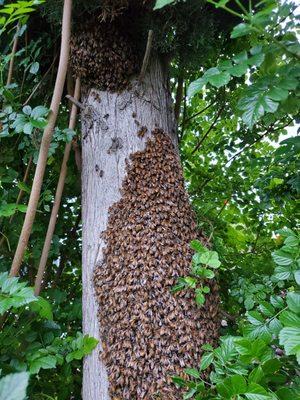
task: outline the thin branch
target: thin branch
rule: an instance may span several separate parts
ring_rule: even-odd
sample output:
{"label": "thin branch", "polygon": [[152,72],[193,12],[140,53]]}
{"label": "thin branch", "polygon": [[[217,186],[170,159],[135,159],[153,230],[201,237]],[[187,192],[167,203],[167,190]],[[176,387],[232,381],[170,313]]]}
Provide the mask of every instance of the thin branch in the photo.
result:
{"label": "thin branch", "polygon": [[213,122],[207,131],[195,147],[191,154],[193,154],[199,149],[201,145],[212,130],[214,127],[222,112],[224,108],[224,107],[225,106],[221,107]]}
{"label": "thin branch", "polygon": [[75,98],[74,97],[70,95],[66,95],[65,97],[72,103],[78,107],[79,108],[83,110],[84,109],[84,105]]}
{"label": "thin branch", "polygon": [[182,71],[179,75],[178,80],[176,95],[175,101],[174,112],[174,116],[176,121],[178,121],[179,120],[181,104],[183,96],[184,77],[183,73]]}
{"label": "thin branch", "polygon": [[[70,142],[66,144],[59,178],[55,195],[54,203],[52,209],[48,227],[42,253],[40,260],[36,278],[35,283],[34,289],[35,295],[39,295],[41,290],[47,262],[52,240],[58,215],[60,205],[66,177],[67,173],[67,164],[69,159],[72,143]],[[74,103],[71,110],[69,122],[69,129],[73,129],[75,128],[77,113],[77,105]],[[80,79],[77,77],[74,92],[74,99],[77,103],[80,96]]]}
{"label": "thin branch", "polygon": [[216,101],[212,101],[210,104],[198,112],[194,114],[190,117],[186,119],[185,118],[181,124],[181,126],[183,126],[189,121],[199,115],[203,113],[204,112],[214,104],[215,104]]}
{"label": "thin branch", "polygon": [[19,272],[25,251],[27,247],[32,228],[36,213],[48,157],[48,153],[58,113],[63,91],[66,75],[69,56],[71,24],[71,20],[72,0],[65,0],[64,2],[62,26],[61,47],[59,65],[54,90],[50,107],[50,113],[48,119],[48,123],[44,131],[40,147],[39,155],[28,206],[18,244],[11,268],[10,272],[10,276],[16,276]]}
{"label": "thin branch", "polygon": [[23,106],[27,105],[36,92],[38,90],[53,67],[56,61],[58,54],[56,54],[50,66],[40,81],[35,87],[27,99],[23,104]]}
{"label": "thin branch", "polygon": [[12,80],[13,72],[14,61],[15,55],[17,48],[18,40],[19,36],[18,36],[20,25],[19,27],[19,23],[16,28],[16,32],[13,43],[12,51],[10,56],[10,60],[8,74],[6,84],[6,86],[10,85]]}
{"label": "thin branch", "polygon": [[139,76],[139,80],[140,82],[144,79],[147,68],[149,62],[152,45],[153,37],[153,30],[149,30],[148,35],[146,48],[142,65],[141,71]]}
{"label": "thin branch", "polygon": [[292,118],[288,123],[280,127],[278,127],[274,129],[272,129],[273,125],[271,125],[267,131],[253,142],[252,143],[245,146],[238,152],[234,155],[226,162],[225,166],[226,166],[237,157],[247,149],[251,148],[254,145],[259,142],[265,137],[269,134],[285,128],[286,127],[294,120]]}

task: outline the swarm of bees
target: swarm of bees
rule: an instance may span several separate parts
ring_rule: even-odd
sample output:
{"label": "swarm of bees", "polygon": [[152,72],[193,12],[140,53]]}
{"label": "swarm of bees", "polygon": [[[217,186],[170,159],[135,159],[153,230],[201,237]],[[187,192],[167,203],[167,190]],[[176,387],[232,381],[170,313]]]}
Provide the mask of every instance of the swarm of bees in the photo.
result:
{"label": "swarm of bees", "polygon": [[70,64],[75,76],[80,76],[82,82],[90,87],[95,87],[101,90],[107,90],[113,92],[121,91],[128,86],[130,76],[139,71],[139,66],[136,53],[133,49],[130,41],[124,32],[121,33],[116,24],[110,24],[94,22],[81,27],[73,35],[71,39],[71,49]]}
{"label": "swarm of bees", "polygon": [[107,367],[110,386],[111,399],[136,400],[151,399],[178,400],[182,398],[180,391],[172,384],[171,375],[183,375],[183,369],[187,367],[198,367],[202,352],[201,347],[204,343],[215,344],[218,337],[219,321],[218,311],[219,307],[218,287],[214,281],[210,283],[211,292],[206,297],[206,302],[202,308],[196,307],[193,291],[182,291],[175,294],[170,291],[179,277],[189,275],[192,253],[189,244],[192,239],[201,238],[196,228],[195,217],[186,194],[179,160],[169,135],[156,128],[148,140],[144,151],[134,153],[127,164],[127,173],[122,186],[122,197],[118,202],[111,206],[107,228],[104,234],[106,245],[103,262],[95,267],[95,288],[99,306],[99,317],[103,347],[102,357]]}

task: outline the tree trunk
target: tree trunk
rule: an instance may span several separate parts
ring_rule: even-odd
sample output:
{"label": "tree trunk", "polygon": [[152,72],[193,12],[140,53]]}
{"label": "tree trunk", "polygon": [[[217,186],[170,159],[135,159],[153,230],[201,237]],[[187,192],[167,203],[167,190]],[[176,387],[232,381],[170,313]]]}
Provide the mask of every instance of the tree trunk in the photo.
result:
{"label": "tree trunk", "polygon": [[[172,278],[166,275],[167,289],[162,288],[162,298],[167,295],[165,307],[171,301],[170,286],[175,283],[178,276],[187,274],[190,261],[189,241],[195,237],[195,226],[184,190],[179,161],[173,109],[164,70],[158,59],[154,59],[149,66],[143,82],[132,80],[130,88],[120,93],[112,93],[100,91],[94,88],[84,88],[82,100],[85,108],[82,113],[82,201],[83,251],[82,267],[83,281],[83,332],[99,339],[99,346],[84,360],[83,381],[83,400],[127,399],[134,400],[161,398],[153,397],[158,393],[157,388],[153,382],[158,375],[158,388],[167,400],[179,398],[161,388],[170,384],[169,379],[159,378],[164,372],[171,373],[180,372],[180,368],[194,365],[200,361],[196,350],[192,356],[188,346],[186,352],[188,356],[182,355],[182,361],[177,361],[178,346],[185,348],[189,344],[174,344],[177,366],[172,369],[172,357],[165,362],[167,366],[148,367],[152,361],[147,361],[143,370],[139,374],[140,383],[134,378],[136,373],[130,374],[120,372],[121,365],[128,363],[128,368],[134,368],[132,356],[126,362],[124,353],[130,354],[125,349],[116,355],[116,366],[108,353],[115,345],[126,346],[126,328],[122,330],[120,338],[114,329],[119,326],[110,322],[120,316],[120,310],[114,314],[111,303],[115,300],[106,296],[122,290],[122,283],[118,284],[116,277],[109,277],[110,271],[116,270],[122,263],[117,249],[123,240],[117,236],[126,224],[126,205],[124,205],[125,224],[122,220],[122,212],[116,211],[116,206],[123,210],[122,198],[130,184],[128,180],[130,165],[135,164],[131,155],[141,156],[152,140],[158,151],[164,146],[166,157],[175,158],[172,169],[178,171],[180,189],[171,190],[179,193],[178,203],[186,207],[186,217],[182,216],[182,232],[189,231],[185,239],[173,239],[181,245],[181,240],[185,241],[182,252],[178,249],[178,257],[184,259],[176,264]],[[184,324],[191,325],[190,321],[184,322],[184,317],[196,322],[198,313],[190,294],[178,300],[177,309],[186,309],[186,316],[180,317],[178,332]],[[159,133],[157,137],[162,138],[161,144],[154,139],[153,130],[169,135],[167,140]],[[136,226],[136,231],[142,231],[140,236],[143,240],[143,229],[148,232],[151,227],[146,225]],[[126,261],[120,272],[130,277],[129,265]],[[109,238],[114,225],[119,227],[113,239],[117,241],[115,245]],[[200,345],[191,333],[187,333],[194,347]],[[128,304],[129,319],[134,316],[131,310],[132,303]],[[176,205],[168,211],[173,219]],[[156,327],[153,316],[153,328],[162,329],[161,321]],[[132,239],[124,237],[124,244],[131,243]],[[134,321],[127,333],[133,335],[131,328],[136,325]],[[125,257],[131,257],[131,250],[126,251]],[[166,265],[163,259],[156,267]],[[162,183],[162,192],[169,183]],[[164,176],[164,171],[159,170],[157,174]],[[141,165],[145,172],[147,175],[147,166]],[[171,251],[177,252],[175,243]],[[187,300],[192,306],[185,306]],[[159,215],[155,208],[152,213]],[[153,228],[152,230],[155,235],[158,231]],[[115,268],[112,260],[117,260]],[[160,349],[160,344],[155,344],[156,348]],[[119,293],[120,297],[124,297],[124,293]],[[95,280],[97,290],[93,287]],[[150,304],[147,298],[144,303]],[[115,255],[107,255],[115,251]],[[118,286],[110,287],[111,283]],[[100,309],[97,299],[100,299]],[[204,337],[200,335],[201,343]],[[217,314],[212,313],[214,319]],[[103,349],[102,342],[106,342]],[[213,330],[215,326],[209,325]],[[144,341],[143,337],[138,340]],[[147,256],[145,251],[143,257]],[[184,336],[183,330],[180,334]]]}

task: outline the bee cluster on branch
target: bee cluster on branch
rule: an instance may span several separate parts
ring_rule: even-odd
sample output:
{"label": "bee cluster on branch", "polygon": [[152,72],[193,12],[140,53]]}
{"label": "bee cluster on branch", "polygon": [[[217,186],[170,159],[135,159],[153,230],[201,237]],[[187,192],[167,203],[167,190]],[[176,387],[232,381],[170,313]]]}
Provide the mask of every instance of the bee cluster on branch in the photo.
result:
{"label": "bee cluster on branch", "polygon": [[178,157],[169,135],[156,128],[148,140],[144,151],[134,153],[127,164],[127,173],[122,186],[122,198],[110,208],[107,229],[103,234],[106,244],[102,263],[95,268],[94,283],[99,306],[100,335],[103,342],[103,359],[107,368],[110,386],[111,399],[136,400],[160,398],[171,400],[178,400],[182,398],[180,392],[171,382],[171,375],[182,375],[184,367],[198,367],[202,352],[201,347],[204,343],[215,344],[218,336],[219,320],[218,316],[219,300],[217,284],[212,280],[209,284],[211,291],[206,297],[205,305],[201,308],[196,307],[193,291],[184,291],[174,294],[171,290],[178,278],[189,274],[192,252],[189,244],[191,240],[197,238],[204,240],[196,229],[195,218],[185,191],[182,173]]}

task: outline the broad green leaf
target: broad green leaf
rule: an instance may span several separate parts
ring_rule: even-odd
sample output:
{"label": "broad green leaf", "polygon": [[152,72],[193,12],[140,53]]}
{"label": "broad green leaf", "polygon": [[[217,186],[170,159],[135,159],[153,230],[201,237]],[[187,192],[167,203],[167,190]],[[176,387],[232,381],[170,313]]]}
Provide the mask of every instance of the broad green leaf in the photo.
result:
{"label": "broad green leaf", "polygon": [[46,107],[42,106],[36,106],[32,111],[30,116],[35,119],[37,119],[41,117],[45,117],[48,113],[49,110]]}
{"label": "broad green leaf", "polygon": [[35,75],[35,73],[36,75],[39,69],[39,64],[38,62],[34,62],[31,66],[29,71],[30,73]]}
{"label": "broad green leaf", "polygon": [[175,0],[157,0],[155,5],[154,10],[160,9],[175,2]]}
{"label": "broad green leaf", "polygon": [[187,96],[190,97],[191,97],[200,92],[203,87],[207,82],[207,80],[202,77],[192,82],[191,83],[188,88],[187,92]]}
{"label": "broad green leaf", "polygon": [[224,71],[225,72],[219,72],[218,74],[210,75],[208,79],[208,82],[212,85],[218,88],[219,88],[226,85],[230,80],[230,75],[228,72]]}
{"label": "broad green leaf", "polygon": [[289,292],[287,295],[287,304],[290,310],[297,314],[300,314],[300,293],[293,292]]}
{"label": "broad green leaf", "polygon": [[0,400],[25,400],[26,396],[26,389],[28,384],[29,378],[29,373],[25,372],[18,373],[10,374],[0,379]]}
{"label": "broad green leaf", "polygon": [[250,34],[253,30],[251,26],[245,23],[241,23],[234,27],[231,33],[231,38],[236,38],[244,36]]}
{"label": "broad green leaf", "polygon": [[283,250],[277,250],[272,253],[272,256],[275,263],[281,266],[286,266],[290,265],[293,261],[293,256],[289,253],[288,253]]}
{"label": "broad green leaf", "polygon": [[286,310],[281,313],[279,318],[281,323],[285,326],[290,327],[300,328],[300,316],[288,310]]}
{"label": "broad green leaf", "polygon": [[57,361],[55,356],[53,355],[46,355],[48,356],[41,357],[34,360],[30,363],[30,372],[31,374],[35,374],[39,373],[40,369],[52,369],[56,367],[56,365]]}
{"label": "broad green leaf", "polygon": [[201,372],[203,370],[204,370],[212,363],[214,358],[214,354],[211,352],[209,353],[204,353],[201,358],[200,367]]}
{"label": "broad green leaf", "polygon": [[208,250],[201,254],[200,259],[201,263],[207,265],[212,268],[219,268],[221,264],[221,263],[219,260],[218,254],[216,251],[212,251]]}
{"label": "broad green leaf", "polygon": [[284,346],[285,351],[287,355],[296,355],[299,363],[300,349],[300,327],[297,328],[293,327],[284,327],[279,334],[279,343]]}

